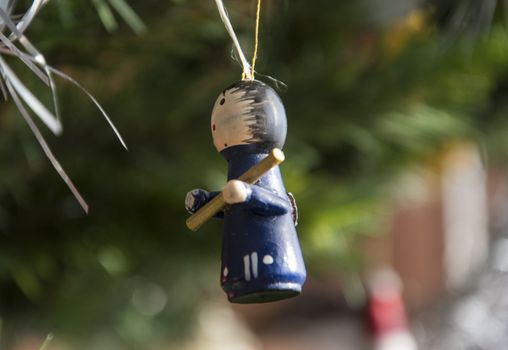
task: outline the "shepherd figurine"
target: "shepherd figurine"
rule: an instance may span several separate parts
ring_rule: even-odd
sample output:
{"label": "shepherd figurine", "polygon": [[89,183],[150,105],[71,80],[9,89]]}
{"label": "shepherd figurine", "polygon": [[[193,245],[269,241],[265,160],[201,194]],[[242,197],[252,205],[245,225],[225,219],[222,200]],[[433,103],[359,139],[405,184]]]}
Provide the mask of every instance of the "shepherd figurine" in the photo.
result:
{"label": "shepherd figurine", "polygon": [[221,265],[221,284],[231,303],[261,303],[289,298],[299,294],[306,277],[306,272],[296,231],[297,209],[292,195],[286,192],[278,165],[285,159],[281,149],[285,141],[287,130],[286,114],[280,98],[272,88],[257,80],[242,80],[225,89],[215,103],[212,114],[211,127],[215,147],[228,162],[228,181],[222,192],[210,192],[200,189],[191,190],[187,195],[185,204],[188,211],[193,214],[187,221],[187,226],[195,232],[211,216],[224,218],[224,230]]}

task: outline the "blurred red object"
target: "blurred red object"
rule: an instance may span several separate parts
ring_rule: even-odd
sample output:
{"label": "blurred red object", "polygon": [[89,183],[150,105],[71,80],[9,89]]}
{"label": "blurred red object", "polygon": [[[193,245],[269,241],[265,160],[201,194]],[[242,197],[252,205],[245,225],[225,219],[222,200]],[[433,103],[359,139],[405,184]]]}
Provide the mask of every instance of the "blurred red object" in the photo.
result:
{"label": "blurred red object", "polygon": [[416,342],[409,329],[405,309],[404,302],[402,298],[402,288],[400,279],[396,273],[390,269],[384,269],[376,272],[368,282],[368,299],[366,309],[366,322],[372,338],[372,349],[377,350],[417,350]]}

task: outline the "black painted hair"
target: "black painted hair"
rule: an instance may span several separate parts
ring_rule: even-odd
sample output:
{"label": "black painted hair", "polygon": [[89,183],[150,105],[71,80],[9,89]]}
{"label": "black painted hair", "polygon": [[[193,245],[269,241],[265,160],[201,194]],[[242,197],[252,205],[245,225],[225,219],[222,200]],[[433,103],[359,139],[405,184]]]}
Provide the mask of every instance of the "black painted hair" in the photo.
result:
{"label": "black painted hair", "polygon": [[244,119],[249,129],[250,138],[242,141],[249,144],[264,144],[269,147],[275,147],[282,148],[286,139],[287,129],[287,122],[285,110],[281,100],[277,93],[271,87],[260,81],[256,80],[243,80],[233,84],[225,90],[233,94],[241,90],[245,94],[237,100],[238,102],[249,101],[250,103],[240,117]]}

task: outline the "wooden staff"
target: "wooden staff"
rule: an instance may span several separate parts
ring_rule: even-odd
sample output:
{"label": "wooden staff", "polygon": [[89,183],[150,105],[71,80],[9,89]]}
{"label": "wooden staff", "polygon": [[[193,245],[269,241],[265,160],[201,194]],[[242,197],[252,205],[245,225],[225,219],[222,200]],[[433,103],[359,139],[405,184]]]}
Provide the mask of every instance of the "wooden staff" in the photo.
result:
{"label": "wooden staff", "polygon": [[[237,179],[246,183],[253,184],[259,180],[267,171],[283,162],[285,158],[284,154],[279,148],[274,148],[267,157],[252,167]],[[202,225],[220,211],[224,209],[227,205],[221,192],[186,220],[186,224],[189,229],[193,231],[197,231],[201,225]]]}

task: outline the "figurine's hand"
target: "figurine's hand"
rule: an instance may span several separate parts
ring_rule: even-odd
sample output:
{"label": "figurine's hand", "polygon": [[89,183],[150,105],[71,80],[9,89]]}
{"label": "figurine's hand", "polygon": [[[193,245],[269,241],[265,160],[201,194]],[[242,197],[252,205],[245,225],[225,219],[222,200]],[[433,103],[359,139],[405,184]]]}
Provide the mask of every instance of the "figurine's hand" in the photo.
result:
{"label": "figurine's hand", "polygon": [[210,200],[212,196],[210,192],[200,189],[195,189],[188,192],[185,199],[185,206],[187,211],[192,214],[198,210]]}
{"label": "figurine's hand", "polygon": [[226,203],[231,204],[243,203],[247,200],[252,191],[249,185],[241,181],[237,180],[231,180],[225,185],[223,192],[223,197]]}

